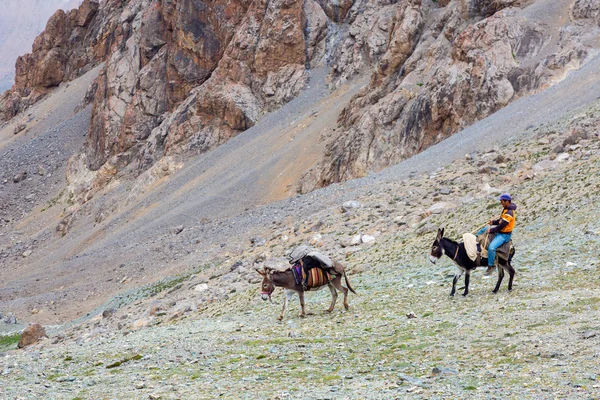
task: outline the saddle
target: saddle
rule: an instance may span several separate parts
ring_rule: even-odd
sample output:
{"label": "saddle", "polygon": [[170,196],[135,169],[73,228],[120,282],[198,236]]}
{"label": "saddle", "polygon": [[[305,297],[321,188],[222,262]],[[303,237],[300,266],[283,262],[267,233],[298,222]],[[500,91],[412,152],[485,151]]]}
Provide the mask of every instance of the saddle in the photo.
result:
{"label": "saddle", "polygon": [[[488,257],[488,252],[487,250],[489,245],[496,235],[493,233],[483,233],[477,237],[477,242],[481,249],[481,257],[486,258]],[[498,258],[507,261],[514,250],[512,239],[510,241],[504,244],[497,249],[496,253]]]}
{"label": "saddle", "polygon": [[[329,272],[317,267],[308,270],[308,288],[315,288],[320,287],[326,284],[332,280],[332,276]],[[295,280],[298,285],[301,285],[306,277],[306,274],[303,268],[299,264],[295,264],[297,265],[292,266],[292,271],[294,275]]]}

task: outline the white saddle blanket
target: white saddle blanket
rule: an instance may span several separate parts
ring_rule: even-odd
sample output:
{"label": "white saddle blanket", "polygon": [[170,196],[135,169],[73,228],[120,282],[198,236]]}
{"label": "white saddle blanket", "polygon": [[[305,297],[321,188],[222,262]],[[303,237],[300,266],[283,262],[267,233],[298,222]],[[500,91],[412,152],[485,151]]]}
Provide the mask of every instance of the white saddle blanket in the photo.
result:
{"label": "white saddle blanket", "polygon": [[477,257],[477,239],[475,235],[471,233],[467,233],[463,234],[463,241],[468,257],[473,261],[475,261]]}

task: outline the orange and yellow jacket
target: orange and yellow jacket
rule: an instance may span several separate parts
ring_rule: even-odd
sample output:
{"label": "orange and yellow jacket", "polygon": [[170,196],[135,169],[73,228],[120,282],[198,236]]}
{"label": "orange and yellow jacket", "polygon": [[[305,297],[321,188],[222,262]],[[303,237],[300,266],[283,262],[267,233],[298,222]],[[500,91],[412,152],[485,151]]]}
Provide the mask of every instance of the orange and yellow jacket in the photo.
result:
{"label": "orange and yellow jacket", "polygon": [[512,233],[515,225],[516,219],[516,210],[517,206],[511,203],[507,208],[503,210],[501,215],[499,219],[492,221],[493,227],[488,231],[491,233]]}

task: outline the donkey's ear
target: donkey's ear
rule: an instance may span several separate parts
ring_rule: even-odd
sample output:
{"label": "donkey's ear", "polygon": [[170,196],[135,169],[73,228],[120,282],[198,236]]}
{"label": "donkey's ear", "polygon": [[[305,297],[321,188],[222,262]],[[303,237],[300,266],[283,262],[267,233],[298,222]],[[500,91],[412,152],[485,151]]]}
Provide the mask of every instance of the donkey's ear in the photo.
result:
{"label": "donkey's ear", "polygon": [[261,276],[265,276],[266,274],[266,272],[258,268],[255,268],[255,269]]}
{"label": "donkey's ear", "polygon": [[442,239],[444,232],[444,228],[439,228],[438,231],[436,239],[438,241]]}

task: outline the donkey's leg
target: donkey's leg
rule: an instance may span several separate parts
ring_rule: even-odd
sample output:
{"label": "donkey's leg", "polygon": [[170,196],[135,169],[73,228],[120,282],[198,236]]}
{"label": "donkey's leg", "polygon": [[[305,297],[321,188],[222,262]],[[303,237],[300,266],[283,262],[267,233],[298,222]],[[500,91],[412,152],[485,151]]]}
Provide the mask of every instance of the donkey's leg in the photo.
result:
{"label": "donkey's leg", "polygon": [[470,276],[470,272],[471,271],[467,270],[465,276],[465,289],[462,295],[465,296],[468,294],[469,288]]}
{"label": "donkey's leg", "polygon": [[337,290],[343,292],[344,296],[343,304],[344,304],[345,309],[349,309],[348,299],[347,301],[349,289],[345,287],[341,284],[341,281],[342,277],[338,276],[331,282]]}
{"label": "donkey's leg", "polygon": [[498,264],[498,279],[495,288],[494,287],[493,293],[497,293],[499,289],[504,276],[504,268],[502,264]]}
{"label": "donkey's leg", "polygon": [[301,309],[301,313],[300,317],[304,318],[306,316],[305,309],[304,295],[304,291],[299,291],[298,293],[300,301]]}
{"label": "donkey's leg", "polygon": [[330,290],[331,294],[332,297],[330,307],[325,311],[329,312],[332,312],[334,309],[336,303],[337,297],[337,292],[331,282],[330,282],[327,284]]}
{"label": "donkey's leg", "polygon": [[508,289],[510,291],[512,291],[513,281],[515,273],[515,271],[510,262],[507,263],[508,267],[507,270],[509,274],[509,278]]}
{"label": "donkey's leg", "polygon": [[450,295],[450,296],[454,296],[456,289],[456,285],[458,280],[462,275],[465,272],[461,269],[457,269],[457,270],[453,279],[453,283],[452,288]]}
{"label": "donkey's leg", "polygon": [[283,320],[286,310],[288,301],[290,300],[294,293],[293,291],[289,290],[286,289],[284,298],[282,311],[280,317],[278,318],[280,321]]}

